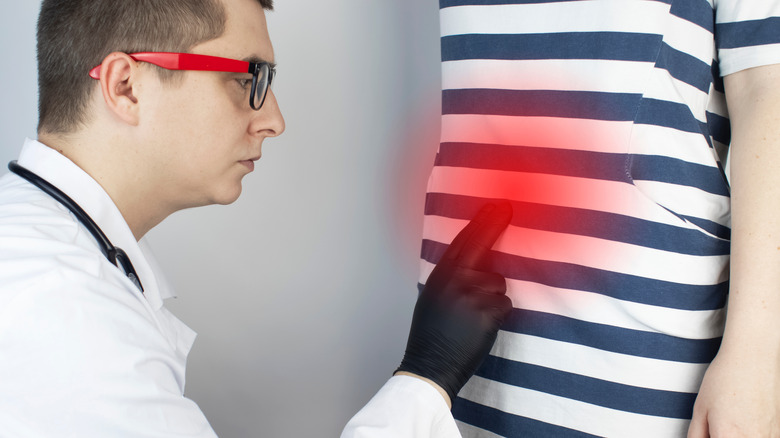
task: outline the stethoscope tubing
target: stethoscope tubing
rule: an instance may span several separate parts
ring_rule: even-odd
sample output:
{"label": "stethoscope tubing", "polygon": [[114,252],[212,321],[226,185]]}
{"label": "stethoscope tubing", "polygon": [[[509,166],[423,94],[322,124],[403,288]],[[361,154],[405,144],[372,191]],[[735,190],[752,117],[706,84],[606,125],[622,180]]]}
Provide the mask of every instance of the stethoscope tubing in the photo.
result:
{"label": "stethoscope tubing", "polygon": [[84,226],[96,240],[101,251],[106,258],[114,265],[123,269],[130,280],[144,293],[144,290],[139,278],[127,254],[120,248],[113,245],[102,230],[86,212],[71,198],[55,186],[28,169],[20,165],[15,160],[8,163],[9,170],[26,180],[53,198],[74,214],[74,215]]}

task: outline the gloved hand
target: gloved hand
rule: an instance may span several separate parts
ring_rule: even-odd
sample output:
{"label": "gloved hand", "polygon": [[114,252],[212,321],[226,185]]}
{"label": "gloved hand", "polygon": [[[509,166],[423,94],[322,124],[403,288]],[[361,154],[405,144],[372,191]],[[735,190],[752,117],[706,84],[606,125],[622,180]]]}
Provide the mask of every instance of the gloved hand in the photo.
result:
{"label": "gloved hand", "polygon": [[504,277],[496,273],[484,272],[477,269],[485,266],[491,248],[508,224],[512,216],[512,206],[507,202],[495,205],[489,203],[476,216],[454,239],[429,277],[415,307],[405,355],[396,373],[404,371],[429,379],[443,388],[452,400],[480,365],[491,349],[500,326],[512,307],[511,300],[506,295],[506,283]]}

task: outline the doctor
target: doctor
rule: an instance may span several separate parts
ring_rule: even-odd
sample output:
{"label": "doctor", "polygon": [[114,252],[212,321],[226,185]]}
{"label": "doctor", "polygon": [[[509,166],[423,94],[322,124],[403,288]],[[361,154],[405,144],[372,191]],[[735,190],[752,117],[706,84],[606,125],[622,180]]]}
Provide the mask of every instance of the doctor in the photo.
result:
{"label": "doctor", "polygon": [[[112,0],[43,0],[38,29],[39,109],[38,141],[27,140],[17,161],[0,181],[0,437],[211,437],[216,436],[197,405],[183,396],[186,358],[195,334],[164,308],[162,300],[172,294],[158,281],[156,264],[141,238],[172,212],[191,207],[235,202],[241,191],[241,179],[253,170],[264,139],[282,134],[285,125],[270,85],[274,75],[274,57],[263,10],[272,8],[271,0],[212,0],[117,2]],[[491,348],[499,325],[511,306],[503,277],[487,271],[489,250],[512,218],[510,206],[488,204],[451,244],[417,301],[405,356],[397,372],[345,429],[342,437],[459,437],[447,406]]]}

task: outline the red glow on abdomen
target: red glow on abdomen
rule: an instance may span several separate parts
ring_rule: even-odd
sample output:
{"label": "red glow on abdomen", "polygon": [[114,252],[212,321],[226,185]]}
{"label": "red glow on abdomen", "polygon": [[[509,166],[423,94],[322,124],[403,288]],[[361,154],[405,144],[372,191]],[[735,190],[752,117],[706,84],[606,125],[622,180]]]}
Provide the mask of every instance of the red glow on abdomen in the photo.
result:
{"label": "red glow on abdomen", "polygon": [[[571,264],[598,269],[611,269],[618,254],[625,251],[625,244],[612,239],[611,224],[601,220],[610,215],[626,214],[636,207],[637,195],[626,174],[626,139],[630,132],[631,123],[555,118],[464,115],[444,116],[441,148],[429,180],[424,233],[424,239],[447,244],[484,204],[493,200],[508,200],[513,205],[514,217],[507,230],[494,247],[498,257],[507,256],[512,260],[530,260],[564,265]],[[515,274],[508,272],[499,272],[508,277]]]}

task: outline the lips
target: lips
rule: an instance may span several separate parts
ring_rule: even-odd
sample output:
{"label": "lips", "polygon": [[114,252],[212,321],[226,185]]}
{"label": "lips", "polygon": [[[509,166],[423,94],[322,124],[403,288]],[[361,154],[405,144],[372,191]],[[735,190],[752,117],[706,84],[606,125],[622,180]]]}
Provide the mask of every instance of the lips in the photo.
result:
{"label": "lips", "polygon": [[255,164],[254,166],[254,162],[259,160],[262,156],[262,152],[259,151],[256,155],[240,161],[238,162],[240,163],[249,169],[250,172],[254,170]]}
{"label": "lips", "polygon": [[255,158],[252,158],[247,160],[243,160],[239,162],[248,168],[250,172],[254,170],[255,165],[254,162],[258,160],[259,160],[260,157]]}

